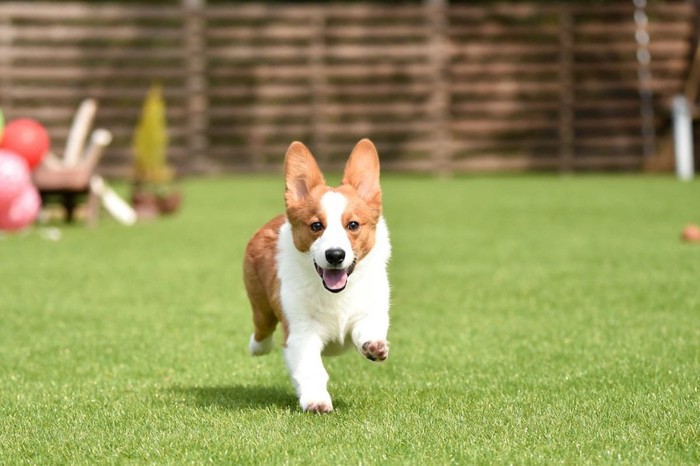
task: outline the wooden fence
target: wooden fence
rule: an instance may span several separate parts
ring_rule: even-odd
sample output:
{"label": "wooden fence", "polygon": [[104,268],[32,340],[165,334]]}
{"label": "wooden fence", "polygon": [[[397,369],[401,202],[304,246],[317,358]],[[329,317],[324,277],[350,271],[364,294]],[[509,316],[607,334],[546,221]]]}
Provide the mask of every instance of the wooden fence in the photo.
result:
{"label": "wooden fence", "polygon": [[[181,5],[148,6],[117,4],[0,2],[0,103],[7,118],[34,117],[48,125],[55,149],[62,149],[74,110],[85,96],[99,99],[98,125],[112,130],[116,138],[103,160],[100,171],[111,176],[129,174],[131,137],[147,87],[154,81],[164,84],[171,138],[170,160],[184,173],[277,169],[291,140],[305,141],[326,165],[339,165],[359,137],[371,137],[378,145],[385,168],[436,171],[544,168],[566,170],[593,169],[636,169],[642,165],[644,144],[634,7],[631,1],[585,4],[519,3],[473,6],[432,0],[397,6],[374,4],[203,4],[203,0],[184,0]],[[653,98],[653,124],[658,133],[668,128],[669,98],[682,90],[697,29],[696,11],[691,1],[652,2],[647,9],[651,59],[649,89]]]}

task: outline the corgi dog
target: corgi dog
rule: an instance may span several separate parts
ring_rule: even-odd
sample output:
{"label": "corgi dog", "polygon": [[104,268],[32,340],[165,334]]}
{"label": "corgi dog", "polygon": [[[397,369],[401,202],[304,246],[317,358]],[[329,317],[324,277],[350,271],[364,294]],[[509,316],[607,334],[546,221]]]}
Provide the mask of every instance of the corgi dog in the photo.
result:
{"label": "corgi dog", "polygon": [[323,365],[322,355],[334,355],[354,346],[359,353],[371,361],[385,361],[389,355],[388,333],[390,293],[387,266],[391,251],[388,230],[383,216],[379,158],[375,147],[369,139],[363,139],[354,148],[347,162],[341,186],[328,187],[317,162],[307,147],[299,142],[292,143],[286,153],[284,165],[286,214],[274,218],[257,231],[247,245],[244,261],[244,280],[253,315],[254,331],[249,342],[249,352],[255,356],[269,353],[273,347],[272,336],[279,322],[283,333],[284,359],[302,411],[324,413],[333,411],[332,400],[327,389],[328,375]]}

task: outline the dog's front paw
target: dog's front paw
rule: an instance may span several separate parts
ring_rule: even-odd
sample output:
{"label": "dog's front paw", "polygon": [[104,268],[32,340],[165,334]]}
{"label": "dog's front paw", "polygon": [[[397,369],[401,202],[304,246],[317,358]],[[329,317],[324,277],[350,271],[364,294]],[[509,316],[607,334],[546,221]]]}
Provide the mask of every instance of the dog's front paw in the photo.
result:
{"label": "dog's front paw", "polygon": [[299,401],[302,409],[304,412],[321,413],[329,413],[333,411],[333,407],[331,399],[329,393],[324,394],[315,396],[302,396]]}
{"label": "dog's front paw", "polygon": [[362,346],[362,354],[368,359],[372,361],[383,361],[387,359],[389,352],[389,346],[387,341],[383,340],[376,340],[378,341],[365,342]]}

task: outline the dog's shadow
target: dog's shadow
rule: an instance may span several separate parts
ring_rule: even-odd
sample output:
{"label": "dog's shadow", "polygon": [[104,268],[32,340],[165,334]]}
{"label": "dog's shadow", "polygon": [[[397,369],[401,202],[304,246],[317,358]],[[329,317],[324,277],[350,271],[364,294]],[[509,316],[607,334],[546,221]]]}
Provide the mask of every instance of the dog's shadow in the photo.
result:
{"label": "dog's shadow", "polygon": [[216,408],[224,410],[241,410],[275,408],[294,410],[297,405],[294,394],[280,387],[266,386],[232,385],[228,386],[207,386],[173,387],[169,392],[186,397],[187,401],[201,408]]}

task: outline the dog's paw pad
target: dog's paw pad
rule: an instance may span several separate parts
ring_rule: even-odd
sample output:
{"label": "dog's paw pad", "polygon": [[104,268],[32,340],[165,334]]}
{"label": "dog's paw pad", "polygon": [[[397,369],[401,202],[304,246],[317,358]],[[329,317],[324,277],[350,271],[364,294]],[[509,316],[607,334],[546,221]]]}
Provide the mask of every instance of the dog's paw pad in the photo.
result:
{"label": "dog's paw pad", "polygon": [[333,411],[333,407],[330,402],[322,401],[317,402],[310,402],[304,409],[303,407],[304,412],[316,413],[318,414],[329,413]]}
{"label": "dog's paw pad", "polygon": [[389,353],[389,349],[388,342],[384,340],[376,340],[378,341],[365,342],[362,346],[362,354],[368,359],[372,361],[383,361],[387,359]]}
{"label": "dog's paw pad", "polygon": [[304,412],[319,413],[328,413],[334,410],[330,395],[326,392],[320,392],[306,393],[300,397],[299,402],[301,407]]}

